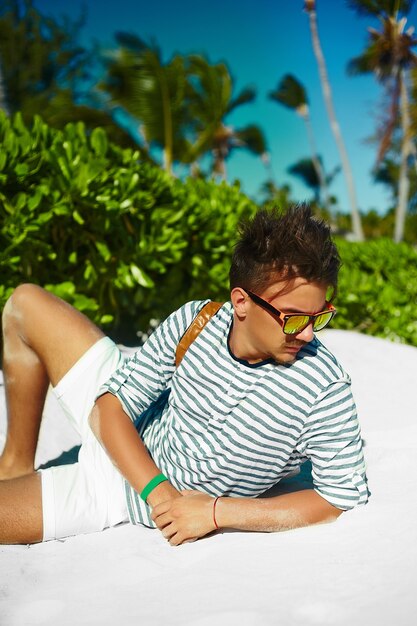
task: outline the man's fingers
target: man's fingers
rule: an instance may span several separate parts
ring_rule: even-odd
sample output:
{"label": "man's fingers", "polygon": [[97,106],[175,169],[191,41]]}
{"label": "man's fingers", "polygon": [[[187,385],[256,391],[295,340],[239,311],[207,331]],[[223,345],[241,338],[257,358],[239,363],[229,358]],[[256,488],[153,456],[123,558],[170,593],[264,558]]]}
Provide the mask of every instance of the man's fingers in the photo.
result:
{"label": "man's fingers", "polygon": [[168,514],[170,513],[165,513],[158,516],[154,516],[154,515],[151,516],[153,520],[159,529],[161,529],[168,525],[168,524],[172,522],[172,517]]}
{"label": "man's fingers", "polygon": [[194,541],[198,538],[188,538],[183,532],[179,531],[177,527],[174,522],[173,522],[165,526],[161,531],[163,537],[169,541],[170,545],[175,546],[188,542]]}
{"label": "man's fingers", "polygon": [[176,532],[170,539],[169,542],[171,546],[177,546],[182,544],[183,542],[182,534],[180,532]]}
{"label": "man's fingers", "polygon": [[180,544],[177,533],[175,536],[171,537],[169,540],[169,544],[172,546],[176,546]]}
{"label": "man's fingers", "polygon": [[177,529],[173,523],[171,523],[164,527],[161,531],[162,534],[165,539],[169,540],[177,533]]}
{"label": "man's fingers", "polygon": [[159,504],[152,508],[151,519],[154,521],[160,515],[165,513],[169,511],[171,505],[171,501],[166,501],[166,502],[159,503]]}
{"label": "man's fingers", "polygon": [[198,540],[198,537],[184,538],[184,537],[181,533],[177,532],[175,535],[173,535],[169,542],[172,546],[184,545],[186,543],[190,543],[194,542]]}

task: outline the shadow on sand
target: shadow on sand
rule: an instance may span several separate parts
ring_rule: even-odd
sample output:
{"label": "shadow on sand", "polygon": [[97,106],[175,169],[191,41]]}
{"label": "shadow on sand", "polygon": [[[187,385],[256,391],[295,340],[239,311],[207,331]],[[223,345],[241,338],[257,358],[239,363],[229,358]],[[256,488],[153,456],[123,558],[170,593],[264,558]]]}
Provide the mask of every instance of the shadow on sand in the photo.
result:
{"label": "shadow on sand", "polygon": [[73,464],[78,461],[78,453],[80,448],[79,444],[67,451],[62,452],[59,456],[39,466],[38,469],[46,469],[50,467],[64,465]]}

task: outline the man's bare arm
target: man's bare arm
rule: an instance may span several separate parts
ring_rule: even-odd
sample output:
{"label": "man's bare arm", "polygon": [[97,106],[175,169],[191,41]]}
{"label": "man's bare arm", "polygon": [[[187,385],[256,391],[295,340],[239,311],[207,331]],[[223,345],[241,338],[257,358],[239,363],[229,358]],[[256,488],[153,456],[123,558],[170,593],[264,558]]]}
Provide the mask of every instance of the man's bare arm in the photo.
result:
{"label": "man's bare arm", "polygon": [[[324,499],[313,490],[305,490],[270,498],[256,499],[222,497],[217,502],[215,515],[218,528],[231,528],[239,530],[267,532],[281,531],[335,520],[342,512]],[[215,529],[213,514],[214,498],[197,492],[183,492],[186,497],[171,503],[162,503],[154,507],[152,517],[159,528],[173,546],[204,536]]]}
{"label": "man's bare arm", "polygon": [[[89,416],[89,424],[95,435],[115,466],[139,494],[152,478],[159,474],[160,470],[153,461],[130,418],[124,411],[118,399],[110,393],[106,393],[98,398]],[[152,506],[164,501],[169,501],[176,497],[180,497],[179,493],[169,482],[165,481],[156,487],[147,498],[147,502]]]}
{"label": "man's bare arm", "polygon": [[266,532],[272,532],[292,529],[315,524],[333,521],[343,512],[332,505],[312,489],[308,489],[270,498],[255,499],[233,498],[221,498],[216,507],[216,519],[219,527]]}

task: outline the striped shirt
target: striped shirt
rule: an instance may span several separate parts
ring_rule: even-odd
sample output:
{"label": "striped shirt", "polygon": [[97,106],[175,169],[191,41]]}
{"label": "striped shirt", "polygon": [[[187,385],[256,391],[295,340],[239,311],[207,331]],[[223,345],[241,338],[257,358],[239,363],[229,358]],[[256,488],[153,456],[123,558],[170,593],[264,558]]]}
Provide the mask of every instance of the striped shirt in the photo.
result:
{"label": "striped shirt", "polygon": [[[314,490],[338,509],[346,510],[368,501],[368,493],[360,431],[349,378],[332,354],[315,338],[303,347],[292,364],[280,364],[271,359],[254,364],[236,358],[229,349],[228,339],[233,319],[233,308],[230,302],[224,304],[188,349],[179,367],[175,369],[175,351],[182,336],[206,301],[195,301],[186,304],[167,318],[132,357],[100,388],[99,395],[109,392],[116,396],[136,426],[156,465],[177,489],[196,489],[214,496],[255,497],[269,489],[284,477],[294,473],[305,460],[311,460]],[[126,499],[131,522],[154,527],[149,508],[126,481]]]}

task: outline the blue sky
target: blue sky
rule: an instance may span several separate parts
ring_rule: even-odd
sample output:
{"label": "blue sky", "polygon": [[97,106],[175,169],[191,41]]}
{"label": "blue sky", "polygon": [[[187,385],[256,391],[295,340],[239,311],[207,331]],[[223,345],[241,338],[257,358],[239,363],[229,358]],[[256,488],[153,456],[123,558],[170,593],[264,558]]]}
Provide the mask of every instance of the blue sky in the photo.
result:
{"label": "blue sky", "polygon": [[[120,30],[134,32],[145,40],[156,39],[166,60],[176,53],[203,53],[213,62],[226,61],[234,78],[237,91],[248,85],[255,86],[258,95],[255,102],[241,107],[229,116],[227,123],[236,127],[252,123],[260,124],[266,136],[276,185],[290,183],[295,200],[301,201],[309,198],[311,194],[297,179],[288,174],[287,168],[301,158],[310,156],[304,124],[298,116],[268,99],[268,92],[275,87],[284,74],[293,73],[306,87],[310,103],[310,111],[319,151],[327,171],[331,171],[340,161],[326,115],[315,59],[313,55],[307,14],[303,13],[303,0],[148,0],[71,0],[38,0],[34,2],[41,11],[54,16],[67,15],[73,17],[79,15],[82,6],[87,7],[87,20],[82,32],[82,43],[89,46],[94,40],[108,46],[114,43],[113,32]],[[350,77],[346,72],[347,62],[362,51],[367,39],[367,26],[378,27],[378,22],[359,17],[346,6],[345,0],[317,0],[318,27],[332,88],[335,107],[353,169],[359,206],[363,210],[374,208],[383,213],[390,205],[390,198],[385,188],[372,182],[371,171],[377,148],[366,140],[374,133],[377,119],[382,113],[382,91],[372,76]],[[231,157],[228,166],[228,180],[240,179],[244,191],[257,199],[262,184],[267,178],[265,167],[258,159],[243,150]],[[340,210],[349,210],[343,174],[339,173],[330,190],[338,197]],[[408,19],[409,25],[417,24],[417,10],[415,5]]]}

